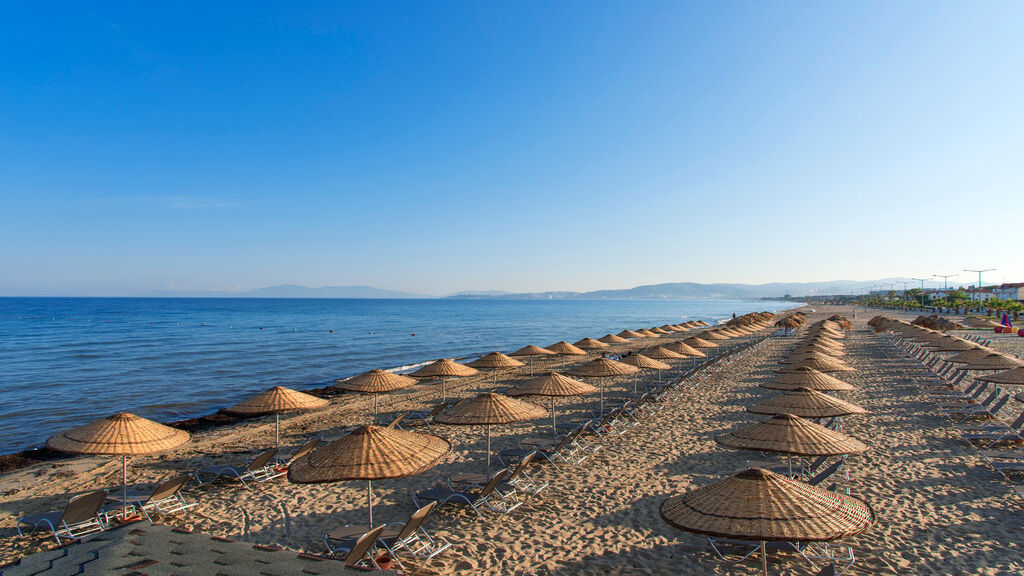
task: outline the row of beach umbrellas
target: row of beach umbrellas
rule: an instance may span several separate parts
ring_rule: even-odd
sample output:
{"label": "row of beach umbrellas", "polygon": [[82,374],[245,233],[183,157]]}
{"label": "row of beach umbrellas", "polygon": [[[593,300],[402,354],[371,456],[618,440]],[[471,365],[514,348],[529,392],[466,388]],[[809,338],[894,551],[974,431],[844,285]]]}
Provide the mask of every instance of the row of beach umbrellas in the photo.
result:
{"label": "row of beach umbrellas", "polygon": [[[759,468],[751,468],[687,493],[669,498],[661,506],[661,516],[668,524],[688,532],[759,543],[762,569],[767,574],[767,542],[828,542],[865,532],[874,523],[875,515],[868,503],[842,493],[825,490],[782,474]],[[771,415],[768,419],[716,437],[717,444],[730,448],[782,454],[788,457],[846,456],[863,452],[868,448],[864,443],[841,432],[812,421],[867,413],[862,407],[826,393],[851,391],[854,387],[829,374],[855,370],[843,361],[843,325],[832,320],[811,324],[801,339],[782,360],[774,378],[760,386],[784,392],[747,407],[749,413]],[[799,330],[808,323],[794,314],[791,323],[776,324],[789,330]]]}

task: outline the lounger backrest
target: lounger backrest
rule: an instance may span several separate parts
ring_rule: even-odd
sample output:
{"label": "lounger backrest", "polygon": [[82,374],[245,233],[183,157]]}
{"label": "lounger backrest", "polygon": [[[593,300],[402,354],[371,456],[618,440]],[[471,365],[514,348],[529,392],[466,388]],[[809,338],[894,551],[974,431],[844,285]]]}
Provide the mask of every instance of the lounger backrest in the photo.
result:
{"label": "lounger backrest", "polygon": [[845,460],[839,460],[809,480],[808,485],[816,486],[831,476],[840,469],[845,462]]}
{"label": "lounger backrest", "polygon": [[403,541],[419,529],[436,506],[438,502],[434,501],[422,507],[413,513],[402,529],[396,537],[397,541]]}
{"label": "lounger backrest", "polygon": [[387,425],[387,428],[394,428],[402,421],[408,416],[409,412],[407,411],[400,414],[393,420]]}
{"label": "lounger backrest", "polygon": [[999,389],[997,388],[991,392],[991,394],[980,404],[984,407],[988,407],[995,399],[999,393]]}
{"label": "lounger backrest", "polygon": [[294,462],[299,458],[307,454],[317,447],[321,441],[319,438],[315,438],[304,443],[295,453],[290,459],[289,462]]}
{"label": "lounger backrest", "polygon": [[809,470],[813,473],[829,459],[829,456],[822,456],[813,461],[809,468]]}
{"label": "lounger backrest", "polygon": [[1015,421],[1012,423],[1011,428],[1015,430],[1021,430],[1024,426],[1024,411],[1022,411]]}
{"label": "lounger backrest", "polygon": [[479,498],[485,498],[490,495],[490,493],[494,491],[499,484],[504,481],[508,473],[508,469],[502,469],[493,475],[488,483],[484,487],[479,494]]}
{"label": "lounger backrest", "polygon": [[381,533],[386,527],[386,525],[382,525],[372,529],[361,536],[352,546],[345,558],[346,567],[356,567],[361,560],[363,559],[379,537]]}
{"label": "lounger backrest", "polygon": [[977,398],[981,396],[990,383],[986,382],[982,382],[980,386],[969,396],[972,398]]}
{"label": "lounger backrest", "polygon": [[580,433],[580,429],[576,429],[563,436],[559,443],[551,450],[551,454],[556,454],[560,452],[567,444],[575,439]]}
{"label": "lounger backrest", "polygon": [[521,458],[512,471],[507,477],[506,481],[512,481],[523,473],[527,467],[537,454],[537,452],[533,451]]}
{"label": "lounger backrest", "polygon": [[1008,401],[1010,397],[1009,394],[1004,394],[989,410],[990,413],[994,415],[998,413],[1005,405]]}
{"label": "lounger backrest", "polygon": [[443,402],[433,408],[428,415],[431,417],[438,415],[442,411],[449,405]]}
{"label": "lounger backrest", "polygon": [[184,487],[188,481],[192,478],[192,474],[187,474],[174,477],[166,481],[157,487],[146,502],[158,502],[166,499],[174,495]]}
{"label": "lounger backrest", "polygon": [[105,490],[101,490],[94,492],[88,493],[76,496],[70,499],[61,517],[61,522],[72,525],[95,518],[106,500],[108,495]]}
{"label": "lounger backrest", "polygon": [[984,381],[979,380],[975,380],[973,384],[963,391],[965,395],[971,394],[976,391],[977,388],[986,384]]}
{"label": "lounger backrest", "polygon": [[254,471],[264,468],[277,454],[278,450],[275,448],[266,451],[258,455],[246,466],[247,470]]}

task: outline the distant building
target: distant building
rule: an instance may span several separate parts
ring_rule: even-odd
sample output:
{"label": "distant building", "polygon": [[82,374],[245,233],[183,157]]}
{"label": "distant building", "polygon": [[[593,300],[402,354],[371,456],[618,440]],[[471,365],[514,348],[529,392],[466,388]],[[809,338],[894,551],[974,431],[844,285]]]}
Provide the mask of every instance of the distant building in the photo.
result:
{"label": "distant building", "polygon": [[1024,282],[1019,283],[1004,283],[994,289],[994,293],[999,300],[1009,300],[1024,301]]}

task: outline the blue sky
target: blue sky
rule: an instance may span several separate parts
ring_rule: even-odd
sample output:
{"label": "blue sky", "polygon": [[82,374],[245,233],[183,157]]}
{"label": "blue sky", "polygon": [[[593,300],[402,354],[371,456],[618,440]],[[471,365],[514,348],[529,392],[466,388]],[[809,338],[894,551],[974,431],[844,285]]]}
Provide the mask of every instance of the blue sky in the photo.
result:
{"label": "blue sky", "polygon": [[924,276],[970,268],[997,268],[985,281],[1024,281],[1019,235],[1024,208],[1024,40],[1022,3],[532,2],[196,3],[7,3],[0,9],[0,295],[131,295],[156,290],[240,290],[285,283],[313,286],[363,284],[436,295],[461,290],[585,290],[677,281],[767,282]]}

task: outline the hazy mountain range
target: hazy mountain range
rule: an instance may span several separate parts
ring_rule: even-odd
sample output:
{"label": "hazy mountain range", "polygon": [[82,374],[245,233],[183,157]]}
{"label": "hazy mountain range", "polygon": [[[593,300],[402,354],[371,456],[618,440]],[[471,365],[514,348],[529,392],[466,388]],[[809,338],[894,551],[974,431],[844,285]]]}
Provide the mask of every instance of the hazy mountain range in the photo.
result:
{"label": "hazy mountain range", "polygon": [[[891,278],[872,281],[857,281],[839,280],[826,282],[749,284],[727,283],[704,284],[689,282],[648,285],[625,289],[603,290],[584,292],[559,291],[528,293],[515,293],[500,291],[463,292],[447,296],[454,299],[557,299],[660,300],[714,298],[725,299],[750,299],[780,297],[787,295],[795,297],[841,294],[856,294],[884,282],[895,282]],[[247,298],[436,298],[432,296],[394,290],[388,290],[367,286],[329,286],[314,288],[295,285],[281,285],[240,292],[214,291],[161,291],[144,294],[155,297],[224,297]]]}

